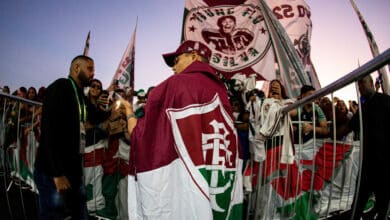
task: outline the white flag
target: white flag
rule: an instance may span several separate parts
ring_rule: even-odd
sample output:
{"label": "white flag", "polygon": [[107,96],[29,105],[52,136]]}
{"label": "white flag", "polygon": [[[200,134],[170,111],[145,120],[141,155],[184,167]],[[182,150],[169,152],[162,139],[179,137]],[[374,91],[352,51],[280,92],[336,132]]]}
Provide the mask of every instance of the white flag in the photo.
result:
{"label": "white flag", "polygon": [[118,84],[119,88],[126,89],[134,89],[134,72],[135,50],[135,43],[136,37],[137,23],[134,31],[130,40],[124,53],[117,69],[115,73],[110,86],[114,84]]}
{"label": "white flag", "polygon": [[275,78],[275,66],[274,57],[270,37],[261,12],[258,6],[258,0],[238,0],[234,1],[228,0],[213,1],[201,0],[186,0],[183,23],[182,40],[192,40],[199,41],[207,45],[211,49],[212,53],[210,65],[229,79],[236,74],[242,74],[249,76],[253,74],[257,74],[257,80],[270,80]]}

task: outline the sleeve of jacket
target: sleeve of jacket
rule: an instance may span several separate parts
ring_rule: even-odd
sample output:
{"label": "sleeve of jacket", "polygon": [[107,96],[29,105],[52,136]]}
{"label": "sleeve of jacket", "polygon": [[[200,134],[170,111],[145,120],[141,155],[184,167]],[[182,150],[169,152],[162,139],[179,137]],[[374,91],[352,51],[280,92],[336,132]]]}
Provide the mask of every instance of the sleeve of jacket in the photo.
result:
{"label": "sleeve of jacket", "polygon": [[71,161],[71,158],[75,151],[74,147],[75,139],[80,137],[75,137],[74,132],[76,123],[78,123],[78,116],[75,114],[78,110],[74,100],[73,94],[70,86],[68,80],[59,80],[54,84],[46,94],[44,105],[45,105],[46,115],[45,139],[47,159],[50,167],[51,173],[55,176],[59,176],[64,175],[67,161]]}

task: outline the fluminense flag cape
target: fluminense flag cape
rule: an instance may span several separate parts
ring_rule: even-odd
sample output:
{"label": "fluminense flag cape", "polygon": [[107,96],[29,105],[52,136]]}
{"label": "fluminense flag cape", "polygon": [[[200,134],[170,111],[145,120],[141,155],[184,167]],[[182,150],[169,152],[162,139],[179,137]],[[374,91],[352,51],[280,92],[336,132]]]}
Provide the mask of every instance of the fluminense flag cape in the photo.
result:
{"label": "fluminense flag cape", "polygon": [[205,0],[186,0],[184,14],[182,36],[182,40],[193,40],[202,42],[210,48],[212,52],[212,56],[210,61],[210,65],[222,73],[229,80],[234,74],[242,74],[249,76],[252,74],[256,74],[258,80],[271,80],[275,78],[275,65],[270,36],[261,11],[258,6],[259,0],[221,0],[217,1]]}
{"label": "fluminense flag cape", "polygon": [[267,4],[275,16],[281,24],[287,33],[297,52],[299,57],[301,60],[305,71],[308,72],[311,84],[315,88],[320,90],[321,86],[313,64],[310,57],[311,45],[310,45],[312,29],[311,10],[308,4],[303,0],[266,0]]}
{"label": "fluminense flag cape", "polygon": [[202,220],[219,219],[242,219],[243,188],[241,171],[242,167],[242,158],[237,135],[232,118],[232,112],[224,84],[212,73],[216,72],[208,65],[197,61],[188,67],[181,73],[172,76],[153,89],[145,106],[145,116],[139,119],[131,135],[131,142],[130,159],[131,173],[128,179],[129,219],[187,220],[196,219]]}
{"label": "fluminense flag cape", "polygon": [[86,40],[84,49],[83,54],[83,55],[88,56],[89,52],[90,37],[90,32],[89,30]]}
{"label": "fluminense flag cape", "polygon": [[111,85],[116,82],[118,83],[119,88],[128,89],[134,89],[134,73],[135,51],[135,43],[136,37],[137,23],[134,31],[126,49],[124,53],[117,69],[112,80]]}

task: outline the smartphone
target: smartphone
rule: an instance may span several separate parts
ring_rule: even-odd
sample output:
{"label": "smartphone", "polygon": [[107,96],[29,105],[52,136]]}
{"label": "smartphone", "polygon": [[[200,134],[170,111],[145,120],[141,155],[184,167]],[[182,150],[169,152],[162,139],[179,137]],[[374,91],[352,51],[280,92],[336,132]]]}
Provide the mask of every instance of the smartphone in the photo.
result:
{"label": "smartphone", "polygon": [[103,90],[100,96],[105,99],[107,99],[107,104],[102,105],[106,108],[104,109],[107,109],[109,108],[108,100],[109,96],[109,91],[107,90]]}

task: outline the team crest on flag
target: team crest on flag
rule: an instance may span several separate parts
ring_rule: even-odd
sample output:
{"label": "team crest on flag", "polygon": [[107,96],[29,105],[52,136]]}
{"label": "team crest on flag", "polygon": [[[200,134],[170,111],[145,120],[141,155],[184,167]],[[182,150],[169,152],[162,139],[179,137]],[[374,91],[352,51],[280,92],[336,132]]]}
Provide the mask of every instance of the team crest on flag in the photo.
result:
{"label": "team crest on flag", "polygon": [[237,199],[235,195],[236,188],[240,162],[238,152],[238,142],[236,133],[232,119],[224,109],[219,97],[216,95],[210,103],[195,105],[181,109],[169,109],[167,112],[171,121],[177,151],[187,170],[201,193],[210,201],[213,212],[214,219],[226,219],[232,212],[236,205],[241,205],[241,201],[234,201]]}
{"label": "team crest on flag", "polygon": [[[264,75],[273,71],[274,66],[273,54],[270,53],[271,41],[263,15],[258,6],[250,0],[238,5],[228,5],[224,4],[211,6],[204,3],[186,9],[188,10],[185,16],[183,27],[183,38],[186,40],[193,40],[200,41],[208,46],[212,52],[210,63],[214,68],[226,74],[228,78],[238,72],[246,74],[251,74],[256,72],[262,76],[259,78],[270,78]],[[270,68],[263,69],[268,65],[260,64],[265,61],[270,61]]]}

